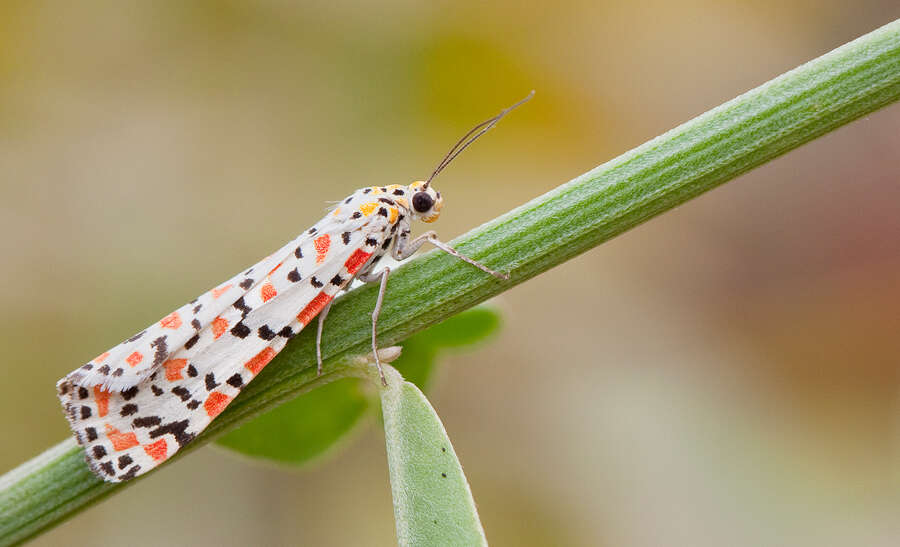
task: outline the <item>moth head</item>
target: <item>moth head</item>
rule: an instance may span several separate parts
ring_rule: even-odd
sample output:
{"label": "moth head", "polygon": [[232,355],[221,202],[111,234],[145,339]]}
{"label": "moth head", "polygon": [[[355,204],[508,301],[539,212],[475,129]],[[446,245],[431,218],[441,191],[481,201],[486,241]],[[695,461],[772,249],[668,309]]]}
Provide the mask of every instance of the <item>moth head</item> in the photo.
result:
{"label": "moth head", "polygon": [[442,206],[442,199],[441,194],[432,187],[430,183],[423,181],[416,181],[409,186],[410,204],[410,210],[413,218],[428,223],[436,221],[439,217]]}

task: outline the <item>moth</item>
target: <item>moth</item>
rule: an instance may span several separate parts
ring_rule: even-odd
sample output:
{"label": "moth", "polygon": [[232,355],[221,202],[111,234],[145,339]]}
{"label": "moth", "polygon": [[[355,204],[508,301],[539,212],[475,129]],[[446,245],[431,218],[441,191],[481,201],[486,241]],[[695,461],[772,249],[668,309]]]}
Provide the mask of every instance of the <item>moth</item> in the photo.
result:
{"label": "moth", "polygon": [[354,280],[379,283],[379,291],[372,317],[372,347],[376,365],[381,373],[376,340],[377,322],[391,270],[387,266],[377,270],[379,259],[389,252],[397,260],[407,259],[426,242],[502,280],[509,277],[458,253],[431,230],[413,239],[410,234],[413,219],[428,223],[438,220],[443,204],[442,195],[431,185],[433,179],[464,149],[499,122],[503,116],[532,97],[534,93],[473,128],[455,144],[426,180],[404,185],[361,188],[342,201],[312,227],[268,257],[207,292],[65,376],[57,384],[57,393],[77,442],[84,447],[86,460],[92,472],[110,483],[128,480],[154,469],[199,435],[280,351],[287,342],[318,317],[316,344],[319,375],[322,371],[321,342],[323,326],[334,297]]}

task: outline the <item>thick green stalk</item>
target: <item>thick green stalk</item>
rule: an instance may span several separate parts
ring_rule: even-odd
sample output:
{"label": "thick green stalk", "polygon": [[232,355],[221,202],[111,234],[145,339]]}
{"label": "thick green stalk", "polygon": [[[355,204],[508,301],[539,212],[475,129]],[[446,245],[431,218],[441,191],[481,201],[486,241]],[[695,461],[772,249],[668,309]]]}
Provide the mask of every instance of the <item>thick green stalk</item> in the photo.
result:
{"label": "thick green stalk", "polygon": [[[498,270],[511,272],[511,280],[503,283],[443,253],[428,253],[393,274],[380,321],[380,345],[396,344],[415,332],[501,292],[808,141],[900,98],[900,21],[895,21],[734,99],[472,231],[454,242],[461,251]],[[17,542],[39,533],[119,488],[94,478],[83,463],[80,451],[68,441],[0,478],[0,545]],[[296,338],[192,445],[196,446],[310,387],[314,381],[315,356],[311,331]],[[363,287],[340,299],[330,313],[324,353],[333,358],[367,351],[375,287]]]}

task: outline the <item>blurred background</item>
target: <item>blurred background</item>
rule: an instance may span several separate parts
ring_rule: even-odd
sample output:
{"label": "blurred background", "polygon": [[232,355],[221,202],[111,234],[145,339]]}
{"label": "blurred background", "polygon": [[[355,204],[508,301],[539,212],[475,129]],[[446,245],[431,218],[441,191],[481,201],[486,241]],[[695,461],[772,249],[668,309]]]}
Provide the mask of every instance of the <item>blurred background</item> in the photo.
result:
{"label": "blurred background", "polygon": [[[292,238],[319,218],[328,204],[367,184],[403,183],[426,176],[461,132],[536,88],[536,97],[458,159],[438,180],[447,205],[436,230],[448,240],[807,60],[900,17],[896,0],[561,2],[526,7],[517,2],[269,2],[2,2],[0,8],[0,298],[3,302],[0,470],[8,470],[69,435],[52,387],[59,377]],[[492,342],[446,359],[430,397],[445,423],[470,480],[489,539],[496,545],[896,545],[900,539],[900,366],[900,130],[900,107],[894,104],[742,177],[496,298],[506,324]],[[35,545],[292,545],[393,545],[394,525],[382,435],[368,427],[334,457],[308,470],[292,472],[251,464],[213,447],[204,448],[38,538]]]}

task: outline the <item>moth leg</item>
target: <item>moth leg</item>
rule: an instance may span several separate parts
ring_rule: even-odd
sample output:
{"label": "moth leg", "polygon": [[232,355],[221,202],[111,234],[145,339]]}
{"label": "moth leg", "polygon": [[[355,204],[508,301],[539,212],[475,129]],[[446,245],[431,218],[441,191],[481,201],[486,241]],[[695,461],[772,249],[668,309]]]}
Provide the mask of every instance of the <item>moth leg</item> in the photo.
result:
{"label": "moth leg", "polygon": [[413,239],[409,240],[409,233],[405,231],[400,234],[392,251],[392,257],[399,261],[406,259],[414,253],[426,242],[430,243],[439,249],[474,266],[491,275],[502,280],[509,280],[509,274],[497,272],[460,253],[450,246],[437,238],[437,234],[433,231],[428,231]]}
{"label": "moth leg", "polygon": [[360,280],[367,283],[372,282],[380,278],[380,285],[375,307],[372,313],[372,348],[376,366],[377,366],[383,386],[387,386],[386,380],[378,355],[378,349],[376,340],[377,332],[377,322],[381,311],[384,295],[386,291],[388,279],[391,270],[388,266],[376,273],[368,273],[357,276]]}
{"label": "moth leg", "polygon": [[318,320],[316,342],[317,368],[317,376],[321,376],[322,372],[321,340],[325,320],[330,310],[333,301],[331,299],[318,315]]}

